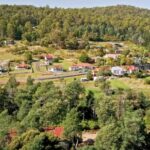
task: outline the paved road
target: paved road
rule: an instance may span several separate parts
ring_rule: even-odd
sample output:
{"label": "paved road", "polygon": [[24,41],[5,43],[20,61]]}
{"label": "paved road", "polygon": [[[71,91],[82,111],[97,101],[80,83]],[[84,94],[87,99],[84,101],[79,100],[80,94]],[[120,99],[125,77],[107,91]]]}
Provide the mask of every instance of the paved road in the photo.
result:
{"label": "paved road", "polygon": [[[43,74],[43,76],[38,78],[34,78],[34,79],[37,83],[38,81],[51,80],[65,78],[75,77],[85,75],[86,73],[72,72],[65,72],[61,73],[56,73],[52,75],[53,74],[48,75],[48,73],[45,78]],[[18,82],[22,83],[26,83],[26,78],[22,77],[18,77],[16,78]],[[0,84],[4,84],[8,81],[6,79],[6,81],[2,79],[0,79]],[[6,76],[7,78],[7,75]]]}
{"label": "paved road", "polygon": [[61,73],[60,75],[58,74],[47,77],[43,77],[37,78],[34,80],[41,80],[39,81],[44,80],[48,80],[52,79],[50,80],[54,79],[58,79],[65,78],[74,77],[78,76],[85,75],[85,73],[76,73],[72,74],[68,74],[70,75],[64,74],[62,75]]}

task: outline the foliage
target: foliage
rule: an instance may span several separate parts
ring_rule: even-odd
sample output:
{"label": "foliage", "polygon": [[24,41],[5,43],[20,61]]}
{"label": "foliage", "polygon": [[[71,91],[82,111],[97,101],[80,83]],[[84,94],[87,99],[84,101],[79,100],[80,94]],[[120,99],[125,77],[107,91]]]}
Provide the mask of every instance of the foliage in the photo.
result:
{"label": "foliage", "polygon": [[[130,6],[118,6],[98,8],[68,9],[49,8],[47,7],[42,8],[38,8],[31,6],[10,6],[4,5],[0,7],[0,39],[9,38],[17,40],[25,40],[29,42],[36,42],[46,46],[52,44],[58,47],[72,49],[82,49],[88,47],[88,41],[106,41],[110,40],[113,41],[124,40],[129,40],[134,42],[140,45],[145,45],[143,46],[149,47],[149,21],[149,10],[137,8]],[[136,14],[139,17],[135,17]]]}
{"label": "foliage", "polygon": [[145,80],[145,82],[146,84],[150,84],[150,78],[148,76]]}
{"label": "foliage", "polygon": [[82,53],[79,59],[81,62],[86,63],[90,62],[91,59],[90,58],[87,54],[83,53],[83,55]]}
{"label": "foliage", "polygon": [[91,71],[88,71],[87,74],[87,79],[89,80],[93,80],[93,76]]}
{"label": "foliage", "polygon": [[77,106],[79,104],[79,100],[82,93],[83,95],[85,90],[84,88],[78,80],[74,80],[74,81],[70,83],[66,86],[65,93],[67,99],[69,104],[69,109],[70,109]]}
{"label": "foliage", "polygon": [[99,120],[101,129],[97,137],[96,144],[96,148],[99,149],[124,149],[122,150],[131,149],[143,149],[145,146],[146,150],[149,146],[150,145],[146,145],[147,141],[148,134],[146,133],[144,121],[144,112],[147,106],[149,106],[145,104],[147,103],[145,98],[143,94],[142,93],[138,94],[131,92],[127,93],[127,95],[124,95],[124,93],[121,89],[118,100],[114,94],[113,98],[111,95],[112,100],[110,102],[110,95],[108,98],[108,96],[101,98],[101,102],[100,100],[97,107],[97,113]]}

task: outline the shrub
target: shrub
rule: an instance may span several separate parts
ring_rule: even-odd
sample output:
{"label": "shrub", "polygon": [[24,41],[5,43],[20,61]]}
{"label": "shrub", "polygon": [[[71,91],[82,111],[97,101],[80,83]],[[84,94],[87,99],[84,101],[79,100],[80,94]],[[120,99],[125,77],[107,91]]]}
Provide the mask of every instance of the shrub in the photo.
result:
{"label": "shrub", "polygon": [[81,126],[84,131],[85,128],[85,130],[89,129],[88,122],[89,121],[82,120],[81,125]]}
{"label": "shrub", "polygon": [[89,122],[88,120],[88,125],[91,130],[100,128],[98,127],[98,123],[96,121],[90,120]]}
{"label": "shrub", "polygon": [[111,76],[112,74],[110,70],[104,70],[99,72],[99,76]]}
{"label": "shrub", "polygon": [[145,84],[150,84],[150,77],[147,77],[145,80]]}
{"label": "shrub", "polygon": [[54,58],[53,61],[55,63],[59,63],[59,59],[60,60],[57,56],[57,58]]}
{"label": "shrub", "polygon": [[91,71],[88,71],[87,74],[87,79],[89,80],[93,80],[93,76]]}
{"label": "shrub", "polygon": [[79,59],[81,62],[86,63],[90,62],[91,59],[90,58],[87,54],[82,54]]}

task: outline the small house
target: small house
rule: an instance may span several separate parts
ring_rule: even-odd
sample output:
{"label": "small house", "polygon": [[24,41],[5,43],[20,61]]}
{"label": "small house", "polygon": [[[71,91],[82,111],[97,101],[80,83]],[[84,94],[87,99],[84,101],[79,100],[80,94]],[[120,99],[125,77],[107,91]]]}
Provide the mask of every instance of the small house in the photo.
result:
{"label": "small house", "polygon": [[49,133],[56,137],[61,138],[63,136],[64,128],[65,127],[56,127],[51,126],[43,128],[45,132]]}
{"label": "small house", "polygon": [[65,70],[61,67],[63,66],[55,65],[57,66],[53,66],[53,67],[49,69],[49,71],[54,72],[63,72]]}
{"label": "small house", "polygon": [[138,67],[137,67],[133,65],[129,66],[127,66],[125,67],[127,71],[127,73],[131,74],[132,73],[138,71],[139,71]]}
{"label": "small house", "polygon": [[146,63],[144,64],[136,65],[136,68],[137,66],[139,70],[143,70],[148,71],[150,70],[150,63]]}
{"label": "small house", "polygon": [[126,70],[124,68],[117,66],[111,68],[111,73],[114,75],[119,76],[123,76],[126,72]]}
{"label": "small house", "polygon": [[39,56],[40,59],[44,59],[45,61],[45,65],[48,65],[52,63],[54,58],[54,55],[50,54],[43,54]]}
{"label": "small house", "polygon": [[19,64],[14,68],[17,70],[31,69],[29,68],[31,67],[27,64]]}
{"label": "small house", "polygon": [[102,76],[97,76],[93,77],[94,82],[95,81],[104,80],[106,79]]}
{"label": "small house", "polygon": [[80,80],[81,82],[85,82],[89,80],[86,78],[81,78]]}
{"label": "small house", "polygon": [[69,71],[76,71],[80,70],[79,66],[78,65],[74,65],[70,67],[69,66]]}
{"label": "small house", "polygon": [[95,67],[92,65],[88,63],[83,63],[75,65],[74,65],[70,67],[69,66],[69,71],[76,71],[85,69],[86,70],[93,70]]}

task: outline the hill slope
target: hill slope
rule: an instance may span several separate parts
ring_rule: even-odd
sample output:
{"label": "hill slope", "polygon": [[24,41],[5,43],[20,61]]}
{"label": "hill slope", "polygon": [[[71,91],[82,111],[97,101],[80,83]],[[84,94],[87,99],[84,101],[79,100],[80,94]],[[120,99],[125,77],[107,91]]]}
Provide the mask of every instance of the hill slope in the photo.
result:
{"label": "hill slope", "polygon": [[130,40],[138,44],[141,44],[145,46],[150,48],[150,43],[149,45],[150,37],[150,10],[137,8],[130,6],[117,6],[97,8],[93,8],[85,9],[87,8],[79,9],[61,9],[57,8],[53,9],[47,7],[43,8],[38,8],[31,6],[14,6],[2,5],[0,8],[0,39],[8,38],[12,38],[18,40],[25,39],[30,42],[37,41],[37,40],[46,45],[53,43],[58,45],[64,48],[69,48],[74,49],[79,47],[79,43],[76,38],[81,38],[84,42],[81,46],[85,47],[88,40],[98,41],[103,40]]}

